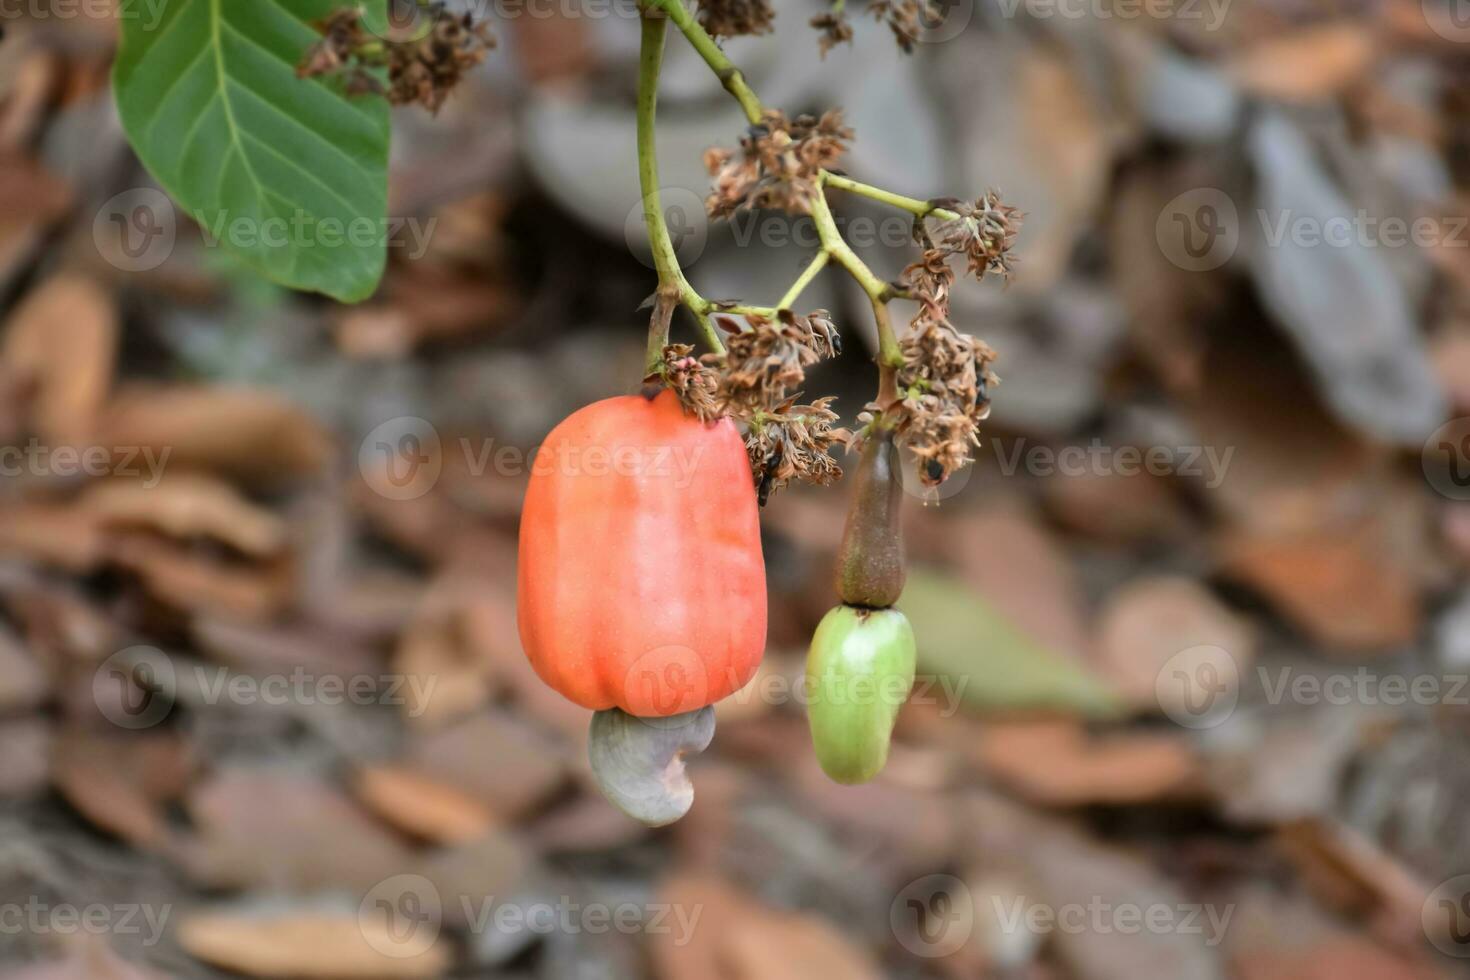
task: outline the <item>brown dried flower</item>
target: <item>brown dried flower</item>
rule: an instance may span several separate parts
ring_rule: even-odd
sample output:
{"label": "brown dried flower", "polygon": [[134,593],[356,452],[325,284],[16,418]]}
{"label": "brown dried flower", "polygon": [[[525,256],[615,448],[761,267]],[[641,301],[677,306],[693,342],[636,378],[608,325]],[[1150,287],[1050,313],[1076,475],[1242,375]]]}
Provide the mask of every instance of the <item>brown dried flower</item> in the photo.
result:
{"label": "brown dried flower", "polygon": [[[308,49],[296,72],[303,78],[332,74],[342,74],[349,94],[383,94],[393,105],[418,103],[435,113],[468,71],[479,64],[497,43],[487,23],[477,22],[472,15],[449,12],[443,2],[436,2],[423,7],[420,14],[428,19],[425,29],[414,31],[411,39],[397,40],[378,37],[363,25],[359,8],[339,9],[316,25],[323,39]],[[387,83],[382,82],[376,70],[386,69]]]}
{"label": "brown dried flower", "polygon": [[878,22],[886,22],[900,48],[906,53],[912,53],[925,23],[932,23],[943,17],[943,8],[934,0],[871,0],[868,10]]}
{"label": "brown dried flower", "polygon": [[861,419],[865,421],[884,411],[897,420],[897,433],[918,460],[921,481],[934,487],[971,460],[970,447],[979,445],[979,425],[990,413],[990,389],[1000,381],[990,368],[997,355],[986,343],[955,329],[948,321],[930,320],[915,328],[901,343],[905,364],[897,370],[898,401],[892,405],[870,404]]}
{"label": "brown dried flower", "polygon": [[850,43],[853,39],[853,27],[844,12],[832,11],[814,16],[809,22],[810,26],[822,32],[819,42],[820,53],[823,58],[836,46],[843,43]]}
{"label": "brown dried flower", "polygon": [[734,321],[723,317],[717,322],[729,335],[725,355],[704,355],[700,366],[718,380],[713,395],[717,414],[731,416],[744,425],[747,451],[762,501],[795,478],[824,485],[841,475],[841,469],[828,453],[833,444],[846,441],[849,432],[833,428],[839,417],[828,408],[833,398],[822,398],[809,405],[796,405],[799,394],[789,393],[805,381],[805,368],[840,349],[835,327],[826,311],[820,310],[803,317],[783,310],[775,320],[748,315],[749,329],[741,330]]}
{"label": "brown dried flower", "polygon": [[1008,279],[1011,272],[1009,251],[1015,241],[1023,215],[1019,210],[1002,203],[997,192],[991,190],[974,202],[956,201],[947,207],[959,215],[957,219],[940,222],[935,228],[934,243],[947,254],[963,254],[967,260],[967,273],[979,281],[989,272],[995,272]]}
{"label": "brown dried flower", "polygon": [[780,110],[767,110],[760,125],[752,126],[742,139],[740,153],[721,148],[706,150],[704,162],[714,181],[714,188],[706,203],[708,214],[715,218],[728,217],[742,209],[775,209],[797,214],[809,214],[811,198],[820,191],[817,183],[821,170],[832,167],[841,157],[854,132],[843,124],[841,110],[830,110],[819,117],[804,115],[790,121]]}
{"label": "brown dried flower", "polygon": [[692,345],[670,344],[663,349],[663,366],[661,372],[645,377],[645,382],[662,381],[679,399],[686,411],[703,421],[708,422],[720,417],[719,390],[719,374],[696,357]]}
{"label": "brown dried flower", "polygon": [[1011,272],[1010,249],[1014,243],[1022,215],[1018,210],[1002,203],[993,190],[973,203],[959,200],[934,201],[930,203],[955,213],[958,217],[937,221],[932,236],[922,220],[915,223],[915,236],[923,246],[921,257],[902,271],[899,282],[908,296],[919,302],[920,308],[912,323],[916,332],[931,324],[948,324],[950,294],[957,276],[948,259],[953,256],[964,256],[967,273],[978,280],[993,271],[1008,279]]}
{"label": "brown dried flower", "polygon": [[828,395],[808,405],[794,405],[794,398],[773,412],[763,412],[747,421],[746,449],[756,481],[759,502],[763,507],[770,495],[796,480],[827,486],[841,476],[842,470],[829,453],[834,444],[845,444],[851,435],[845,430],[832,428],[839,416],[828,407],[836,398]]}
{"label": "brown dried flower", "polygon": [[728,37],[765,34],[771,30],[775,12],[767,0],[698,0],[698,21],[714,37]]}

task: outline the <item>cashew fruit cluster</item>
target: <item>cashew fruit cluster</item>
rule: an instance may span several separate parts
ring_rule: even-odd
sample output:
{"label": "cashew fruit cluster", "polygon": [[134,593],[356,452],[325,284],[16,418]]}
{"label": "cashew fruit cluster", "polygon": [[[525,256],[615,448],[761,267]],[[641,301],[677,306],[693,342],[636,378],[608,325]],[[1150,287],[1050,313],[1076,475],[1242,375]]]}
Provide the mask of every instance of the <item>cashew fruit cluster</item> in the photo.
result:
{"label": "cashew fruit cluster", "polygon": [[916,643],[908,618],[892,607],[902,593],[906,571],[900,519],[902,492],[891,431],[878,427],[868,435],[854,479],[854,494],[838,556],[836,586],[842,604],[827,613],[813,636],[806,667],[809,725],[816,755],[826,775],[839,783],[854,784],[870,781],[884,768],[897,713],[910,694],[915,673]]}
{"label": "cashew fruit cluster", "polygon": [[[683,758],[706,748],[714,734],[713,704],[746,686],[758,669],[766,640],[767,598],[756,491],[742,437],[730,419],[707,423],[685,413],[676,395],[665,392],[605,399],[571,414],[546,437],[532,469],[521,518],[518,573],[518,628],[524,651],[540,679],[570,700],[593,711],[588,748],[592,772],[605,796],[626,813],[653,827],[682,818],[694,799]],[[891,433],[878,428],[868,438],[854,478],[855,494],[840,550],[836,586],[843,603],[825,617],[814,634],[807,665],[809,723],[818,760],[831,779],[860,784],[883,769],[896,717],[913,684],[916,642],[908,622],[892,605],[903,589],[905,570],[899,519],[902,494]]]}

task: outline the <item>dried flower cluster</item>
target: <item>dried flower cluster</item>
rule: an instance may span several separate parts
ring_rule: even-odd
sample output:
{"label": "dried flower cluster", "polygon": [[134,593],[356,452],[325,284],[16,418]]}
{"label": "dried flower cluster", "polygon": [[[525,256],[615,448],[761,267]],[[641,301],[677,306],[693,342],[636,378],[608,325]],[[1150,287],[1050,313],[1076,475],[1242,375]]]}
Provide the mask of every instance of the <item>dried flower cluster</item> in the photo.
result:
{"label": "dried flower cluster", "polygon": [[[979,445],[979,424],[990,414],[990,388],[1000,381],[990,368],[997,355],[988,345],[945,322],[930,321],[912,331],[901,343],[905,364],[897,370],[898,402],[891,406],[868,405],[869,414],[887,410],[888,418],[896,420],[896,433],[917,459],[921,482],[935,487],[971,460],[970,447]],[[873,417],[865,413],[865,422]]]}
{"label": "dried flower cluster", "polygon": [[905,364],[897,370],[898,401],[890,405],[870,404],[861,419],[866,422],[885,411],[896,424],[898,434],[917,459],[922,482],[934,487],[970,460],[970,447],[979,445],[978,426],[989,414],[989,389],[999,381],[991,369],[996,355],[987,344],[956,329],[949,320],[950,296],[957,274],[949,259],[962,255],[966,273],[979,280],[992,271],[1006,277],[1010,272],[1009,250],[1018,232],[1021,215],[991,192],[977,201],[936,201],[931,204],[956,213],[957,217],[937,222],[932,235],[922,220],[915,223],[915,234],[923,246],[922,257],[904,270],[899,282],[919,306],[908,335],[900,342]]}
{"label": "dried flower cluster", "polygon": [[727,415],[744,424],[746,446],[762,505],[773,492],[798,479],[827,485],[842,474],[829,452],[834,443],[845,443],[850,433],[833,427],[839,417],[829,407],[834,398],[821,398],[808,405],[795,404],[800,395],[791,391],[805,381],[805,368],[840,351],[839,335],[828,313],[822,309],[803,317],[783,310],[775,320],[748,315],[749,329],[741,330],[734,321],[722,317],[718,323],[729,335],[725,355],[708,354],[696,361],[687,345],[670,345],[664,349],[663,380],[680,398],[687,410],[704,420]]}
{"label": "dried flower cluster", "polygon": [[716,37],[728,37],[765,34],[771,30],[775,12],[767,0],[698,0],[698,20],[708,33]]}
{"label": "dried flower cluster", "polygon": [[674,392],[687,411],[703,421],[711,421],[721,416],[720,381],[718,373],[695,356],[693,346],[684,344],[669,344],[662,351],[662,371],[645,378],[645,383],[661,381]]}
{"label": "dried flower cluster", "polygon": [[[383,94],[393,105],[418,103],[435,113],[469,70],[480,64],[497,43],[487,23],[476,21],[471,14],[451,13],[441,1],[421,8],[424,25],[402,41],[376,36],[364,25],[360,8],[341,8],[315,25],[323,37],[307,51],[297,70],[300,77],[343,75],[350,94]],[[386,68],[387,83],[380,77]]]}
{"label": "dried flower cluster", "polygon": [[935,0],[873,0],[868,8],[874,19],[887,24],[900,48],[906,53],[912,53],[926,22],[933,23],[941,19],[945,11]]}
{"label": "dried flower cluster", "polygon": [[704,164],[714,180],[714,188],[705,205],[712,218],[729,217],[742,209],[776,209],[796,214],[809,213],[811,197],[820,192],[818,182],[822,170],[838,163],[854,133],[843,124],[840,110],[830,110],[819,117],[804,114],[791,121],[779,110],[767,110],[761,124],[752,127],[742,139],[740,152],[714,147],[705,152]]}
{"label": "dried flower cluster", "polygon": [[976,201],[946,200],[929,202],[955,213],[958,217],[937,222],[932,235],[922,220],[915,223],[915,236],[923,247],[920,259],[903,270],[899,281],[909,296],[919,302],[921,308],[912,322],[916,331],[931,323],[947,324],[950,293],[957,274],[948,259],[962,255],[966,264],[966,273],[979,280],[992,271],[1008,279],[1011,272],[1010,250],[1018,233],[1022,216],[1018,210],[1002,203],[997,193],[992,191]]}
{"label": "dried flower cluster", "polygon": [[819,48],[823,58],[839,44],[852,42],[854,34],[851,24],[845,13],[835,10],[814,16],[809,22],[810,26],[820,31]]}

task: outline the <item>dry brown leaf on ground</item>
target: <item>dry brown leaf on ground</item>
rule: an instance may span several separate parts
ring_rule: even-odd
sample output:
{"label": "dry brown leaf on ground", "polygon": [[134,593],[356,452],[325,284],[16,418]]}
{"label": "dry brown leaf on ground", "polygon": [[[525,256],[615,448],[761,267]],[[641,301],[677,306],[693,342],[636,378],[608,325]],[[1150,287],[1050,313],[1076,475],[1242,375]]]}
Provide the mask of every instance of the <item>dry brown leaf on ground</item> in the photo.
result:
{"label": "dry brown leaf on ground", "polygon": [[1023,509],[993,508],[979,514],[951,522],[945,541],[949,556],[963,579],[1026,633],[1048,648],[1077,660],[1087,661],[1092,651],[1083,611],[1083,599],[1072,564],[1055,536]]}
{"label": "dry brown leaf on ground", "polygon": [[1361,513],[1373,496],[1372,478],[1387,454],[1349,430],[1328,414],[1300,367],[1279,338],[1265,333],[1261,323],[1232,327],[1232,335],[1212,343],[1203,364],[1203,383],[1196,400],[1185,409],[1203,447],[1212,447],[1221,461],[1230,453],[1220,484],[1202,496],[1212,509],[1239,525],[1278,533],[1319,527],[1351,514]]}
{"label": "dry brown leaf on ground", "polygon": [[1194,531],[1194,523],[1168,478],[1146,472],[1127,474],[1110,471],[1080,473],[1042,481],[1041,491],[1050,512],[1065,526],[1113,543],[1126,544],[1148,541],[1184,542]]}
{"label": "dry brown leaf on ground", "polygon": [[319,472],[333,450],[328,434],[313,418],[270,389],[246,387],[173,385],[161,386],[138,383],[122,388],[102,410],[98,441],[116,452],[147,448],[168,466],[194,466],[272,484]]}
{"label": "dry brown leaf on ground", "polygon": [[1177,691],[1182,695],[1182,686],[1161,683],[1161,675],[1170,665],[1178,665],[1178,659],[1188,659],[1190,647],[1208,646],[1222,648],[1236,664],[1237,678],[1249,669],[1255,658],[1257,639],[1253,625],[1224,606],[1199,582],[1179,576],[1159,576],[1135,580],[1112,592],[1098,618],[1098,664],[1115,688],[1137,708],[1157,711],[1175,706],[1160,704],[1160,696]]}
{"label": "dry brown leaf on ground", "polygon": [[41,241],[47,228],[70,209],[74,194],[67,184],[28,155],[14,152],[0,152],[0,170],[6,174],[6,179],[0,183],[0,282],[7,282],[31,255]]}
{"label": "dry brown leaf on ground", "polygon": [[197,647],[215,660],[246,673],[285,672],[300,668],[326,676],[350,676],[376,669],[381,660],[375,651],[336,631],[294,624],[269,626],[207,615],[195,615],[190,623],[190,635]]}
{"label": "dry brown leaf on ground", "polygon": [[517,629],[514,595],[487,583],[482,585],[482,595],[467,602],[462,611],[465,640],[477,653],[478,660],[487,665],[496,683],[514,693],[517,705],[527,714],[571,740],[573,746],[580,746],[586,737],[589,721],[588,712],[546,685],[539,677],[522,650]]}
{"label": "dry brown leaf on ground", "polygon": [[92,280],[72,273],[51,278],[29,293],[8,319],[0,356],[0,372],[22,379],[36,390],[30,414],[36,433],[53,446],[85,446],[94,438],[99,410],[108,396],[114,371],[119,323],[112,296]]}
{"label": "dry brown leaf on ground", "polygon": [[179,856],[196,880],[213,885],[306,891],[337,888],[365,889],[402,870],[409,862],[407,848],[345,794],[315,777],[279,769],[238,767],[219,771],[193,788],[185,800],[198,835],[182,844]]}
{"label": "dry brown leaf on ground", "polygon": [[427,728],[439,727],[473,712],[488,703],[494,691],[489,668],[464,641],[463,618],[458,609],[433,608],[436,604],[431,596],[426,602],[431,608],[422,611],[403,633],[392,658],[392,670],[410,679],[403,708],[404,715],[411,724]]}
{"label": "dry brown leaf on ground", "polygon": [[1292,624],[1329,650],[1353,655],[1380,652],[1410,643],[1418,634],[1422,613],[1421,598],[1409,572],[1396,557],[1377,517],[1364,517],[1347,525],[1293,535],[1272,535],[1243,532],[1227,534],[1218,547],[1222,572],[1262,593]]}
{"label": "dry brown leaf on ground", "polygon": [[189,769],[183,743],[172,734],[118,733],[109,737],[94,733],[68,732],[57,739],[53,760],[53,778],[59,791],[88,821],[144,850],[162,850],[169,845],[172,836],[165,814],[164,805],[182,791]]}
{"label": "dry brown leaf on ground", "polygon": [[1261,40],[1233,58],[1229,70],[1238,83],[1256,95],[1296,102],[1314,102],[1336,96],[1363,77],[1378,56],[1379,49],[1369,28],[1363,23],[1345,21],[1337,24],[1327,24]]}
{"label": "dry brown leaf on ground", "polygon": [[872,956],[823,919],[806,913],[771,909],[714,875],[687,875],[671,879],[659,889],[660,902],[679,909],[698,910],[699,920],[688,943],[675,943],[673,931],[654,936],[652,950],[656,974],[664,980],[806,980],[811,977],[830,976],[853,980],[878,980],[882,974]]}
{"label": "dry brown leaf on ground", "polygon": [[440,843],[460,843],[482,837],[495,823],[495,818],[483,804],[449,785],[425,778],[414,772],[393,766],[370,766],[357,770],[352,779],[352,788],[364,805],[395,827],[421,838]]}
{"label": "dry brown leaf on ground", "polygon": [[92,483],[79,497],[78,508],[110,527],[147,527],[176,538],[209,537],[221,542],[252,558],[277,556],[287,544],[287,525],[280,517],[249,501],[229,484],[202,473],[174,473],[155,483],[141,479],[111,479]]}
{"label": "dry brown leaf on ground", "polygon": [[268,620],[281,610],[290,599],[293,591],[289,570],[283,566],[267,567],[226,563],[145,533],[124,533],[116,536],[111,549],[113,560],[120,566],[137,575],[150,594],[177,609],[254,621]]}
{"label": "dry brown leaf on ground", "polygon": [[50,681],[42,667],[16,634],[4,622],[0,620],[0,713],[17,712],[36,707],[46,700],[50,691]]}
{"label": "dry brown leaf on ground", "polygon": [[399,763],[426,777],[456,787],[486,805],[496,817],[512,819],[525,814],[549,798],[564,781],[567,767],[560,746],[505,711],[490,709],[482,711],[444,728],[415,737]]}
{"label": "dry brown leaf on ground", "polygon": [[351,910],[331,911],[303,908],[269,911],[196,913],[183,918],[178,925],[178,942],[191,955],[213,965],[255,977],[348,980],[356,978],[423,978],[439,976],[451,966],[450,952],[442,942],[425,942],[426,929],[393,930],[387,922],[372,916],[360,916]]}
{"label": "dry brown leaf on ground", "polygon": [[50,774],[50,761],[53,739],[50,723],[40,717],[25,717],[0,721],[0,799],[13,800],[30,798],[39,794],[46,788]]}
{"label": "dry brown leaf on ground", "polygon": [[106,937],[83,934],[70,935],[61,945],[64,952],[62,958],[32,963],[0,970],[0,980],[164,980],[166,975],[124,959],[112,950]]}
{"label": "dry brown leaf on ground", "polygon": [[1330,819],[1306,819],[1288,823],[1279,830],[1276,840],[1277,846],[1297,869],[1310,892],[1329,909],[1367,921],[1381,940],[1411,948],[1422,941],[1424,928],[1422,913],[1432,888],[1394,856],[1347,825]]}
{"label": "dry brown leaf on ground", "polygon": [[1180,735],[1160,733],[1125,733],[1089,737],[1080,724],[1071,720],[1024,722],[998,722],[986,725],[974,756],[992,778],[1032,802],[1050,806],[1074,806],[1097,803],[1135,804],[1178,797],[1199,791],[1200,761]]}
{"label": "dry brown leaf on ground", "polygon": [[1420,956],[1404,957],[1364,938],[1344,935],[1297,949],[1255,950],[1238,953],[1232,961],[1235,976],[1240,980],[1435,980],[1444,976]]}

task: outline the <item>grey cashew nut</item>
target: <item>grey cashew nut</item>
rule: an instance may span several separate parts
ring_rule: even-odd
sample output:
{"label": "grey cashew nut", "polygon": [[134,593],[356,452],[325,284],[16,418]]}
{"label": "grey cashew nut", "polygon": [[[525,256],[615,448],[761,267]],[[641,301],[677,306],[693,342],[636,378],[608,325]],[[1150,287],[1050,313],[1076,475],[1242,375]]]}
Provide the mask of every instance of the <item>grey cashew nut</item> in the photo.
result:
{"label": "grey cashew nut", "polygon": [[651,827],[665,826],[682,818],[693,804],[694,790],[685,770],[685,753],[700,753],[710,744],[716,727],[712,705],[698,710],[662,718],[640,718],[616,708],[596,711],[590,725],[589,754],[592,770],[605,797],[626,814]]}

